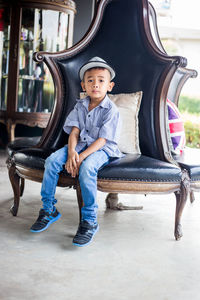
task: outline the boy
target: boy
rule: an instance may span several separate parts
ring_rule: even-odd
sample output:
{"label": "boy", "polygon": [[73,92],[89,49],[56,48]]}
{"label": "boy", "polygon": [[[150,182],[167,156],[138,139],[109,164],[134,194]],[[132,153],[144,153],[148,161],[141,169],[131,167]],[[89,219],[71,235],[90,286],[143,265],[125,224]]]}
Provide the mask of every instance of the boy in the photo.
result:
{"label": "boy", "polygon": [[112,91],[114,84],[112,80],[115,76],[114,70],[102,59],[98,57],[94,57],[81,67],[79,72],[82,88],[88,95],[85,99],[79,100],[67,118],[64,125],[64,131],[69,134],[68,144],[50,155],[45,162],[45,169],[42,186],[41,193],[43,204],[43,209],[41,209],[38,218],[31,228],[31,232],[41,232],[48,228],[50,224],[59,219],[61,215],[55,207],[57,201],[54,197],[59,174],[62,170],[64,164],[66,170],[73,177],[79,176],[79,179],[84,205],[82,209],[82,219],[79,225],[78,230],[73,239],[73,244],[77,246],[84,246],[90,243],[99,228],[97,221],[97,205],[96,201],[97,187],[97,174],[99,169],[103,166],[109,163],[110,158],[117,157],[122,157],[122,154],[118,148],[117,141],[119,135],[120,123],[119,113],[116,107],[111,101],[106,94]]}

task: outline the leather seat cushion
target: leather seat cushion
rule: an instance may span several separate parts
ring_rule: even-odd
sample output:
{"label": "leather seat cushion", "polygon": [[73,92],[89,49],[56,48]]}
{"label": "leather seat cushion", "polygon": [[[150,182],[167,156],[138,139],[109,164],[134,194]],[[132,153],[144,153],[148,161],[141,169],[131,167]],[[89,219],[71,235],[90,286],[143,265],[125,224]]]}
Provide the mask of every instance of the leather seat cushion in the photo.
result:
{"label": "leather seat cushion", "polygon": [[44,164],[46,159],[52,152],[52,151],[48,149],[38,148],[27,148],[19,151],[14,154],[13,158],[16,164],[25,167],[38,170],[44,170]]}
{"label": "leather seat cushion", "polygon": [[162,182],[170,182],[179,181],[180,183],[181,177],[181,170],[168,163],[155,159],[143,155],[133,154],[127,154],[126,156],[120,159],[113,160],[112,162],[99,171],[98,177],[104,179],[102,178],[107,178],[117,180],[143,181]]}
{"label": "leather seat cushion", "polygon": [[175,155],[174,158],[180,165],[180,166],[188,171],[191,179],[193,181],[199,181],[200,179],[200,149],[197,149],[186,147],[181,155]]}
{"label": "leather seat cushion", "polygon": [[[138,181],[163,182],[181,182],[181,173],[180,169],[168,163],[145,156],[141,155],[133,154],[127,154],[126,156],[120,159],[116,159],[111,162],[106,166],[100,170],[98,174],[98,178],[104,179],[117,180]],[[18,152],[14,155],[14,159],[17,165],[19,165],[30,168],[42,170],[44,169],[44,163],[46,158],[51,154],[51,150],[37,149],[31,148],[29,149],[25,149]],[[62,172],[63,174],[68,175],[64,169]]]}
{"label": "leather seat cushion", "polygon": [[17,138],[13,141],[9,143],[7,147],[7,151],[9,156],[12,157],[14,153],[20,150],[25,148],[29,148],[35,146],[39,142],[41,137],[39,136],[35,136],[37,137],[25,137]]}

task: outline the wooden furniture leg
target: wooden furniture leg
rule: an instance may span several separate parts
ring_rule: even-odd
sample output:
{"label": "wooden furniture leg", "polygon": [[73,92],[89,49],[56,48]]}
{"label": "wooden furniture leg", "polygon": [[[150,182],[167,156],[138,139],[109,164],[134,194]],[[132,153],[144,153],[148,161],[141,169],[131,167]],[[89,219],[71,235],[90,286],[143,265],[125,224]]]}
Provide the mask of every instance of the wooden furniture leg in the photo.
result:
{"label": "wooden furniture leg", "polygon": [[192,191],[190,191],[190,201],[192,204],[195,200],[194,192]]}
{"label": "wooden furniture leg", "polygon": [[10,119],[7,120],[7,124],[8,140],[9,142],[14,141],[15,137],[15,129],[16,125],[17,124],[13,123],[14,122]]}
{"label": "wooden furniture leg", "polygon": [[[20,195],[22,191],[22,187],[21,189],[20,186],[20,178],[17,173],[16,170],[14,162],[12,162],[10,166],[8,168],[9,178],[13,189],[14,195],[14,203],[10,209],[10,210],[14,217],[15,216],[17,215],[19,204],[20,199]],[[23,182],[21,186],[21,187],[23,186]]]}
{"label": "wooden furniture leg", "polygon": [[77,198],[79,210],[79,217],[81,222],[81,219],[82,215],[81,210],[84,204],[81,192],[80,184],[79,183],[77,179],[76,190]]}
{"label": "wooden furniture leg", "polygon": [[123,204],[118,202],[119,199],[118,194],[119,193],[109,193],[106,198],[105,203],[106,201],[106,207],[107,209],[120,210],[139,210],[143,209],[143,206],[129,206],[123,205]]}
{"label": "wooden furniture leg", "polygon": [[119,197],[118,198],[118,193],[109,193],[106,198],[105,200],[106,204],[106,208],[109,209],[116,209],[118,203]]}
{"label": "wooden furniture leg", "polygon": [[190,179],[188,174],[186,171],[184,172],[183,173],[181,187],[181,188],[180,192],[175,192],[176,198],[176,205],[175,220],[175,224],[174,235],[176,240],[181,240],[179,239],[183,236],[182,229],[181,221],[182,213],[186,203],[188,194],[190,189]]}
{"label": "wooden furniture leg", "polygon": [[20,178],[20,197],[24,196],[23,195],[25,184],[25,179],[24,178]]}

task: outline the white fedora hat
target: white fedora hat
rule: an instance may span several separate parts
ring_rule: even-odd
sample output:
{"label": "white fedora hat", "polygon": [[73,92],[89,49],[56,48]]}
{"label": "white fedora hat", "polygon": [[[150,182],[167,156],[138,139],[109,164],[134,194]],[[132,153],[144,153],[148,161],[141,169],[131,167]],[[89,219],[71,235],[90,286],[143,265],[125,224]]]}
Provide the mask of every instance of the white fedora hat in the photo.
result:
{"label": "white fedora hat", "polygon": [[83,80],[84,75],[86,71],[92,68],[100,67],[105,68],[110,71],[111,77],[111,81],[115,76],[115,71],[113,69],[106,61],[99,57],[94,57],[92,58],[80,68],[79,73],[80,79]]}

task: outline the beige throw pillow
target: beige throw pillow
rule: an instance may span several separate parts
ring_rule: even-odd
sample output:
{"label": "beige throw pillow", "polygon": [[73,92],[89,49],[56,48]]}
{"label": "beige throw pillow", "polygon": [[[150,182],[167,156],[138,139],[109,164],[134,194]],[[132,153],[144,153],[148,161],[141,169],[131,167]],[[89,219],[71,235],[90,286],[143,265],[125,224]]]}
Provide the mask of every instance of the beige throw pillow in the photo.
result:
{"label": "beige throw pillow", "polygon": [[109,98],[113,101],[118,108],[121,118],[122,121],[122,125],[120,137],[118,144],[118,146],[121,152],[126,153],[132,153],[140,154],[139,141],[138,115],[140,107],[142,96],[142,91],[139,91],[139,92],[127,94],[114,94],[116,95],[108,94]]}
{"label": "beige throw pillow", "polygon": [[[141,91],[133,93],[112,94],[108,94],[109,98],[113,101],[118,108],[121,118],[122,121],[122,125],[120,137],[118,144],[118,146],[121,152],[125,153],[140,154],[139,139],[139,138],[138,115],[140,107],[143,92]],[[86,97],[86,93],[81,93],[79,98],[83,98]]]}

